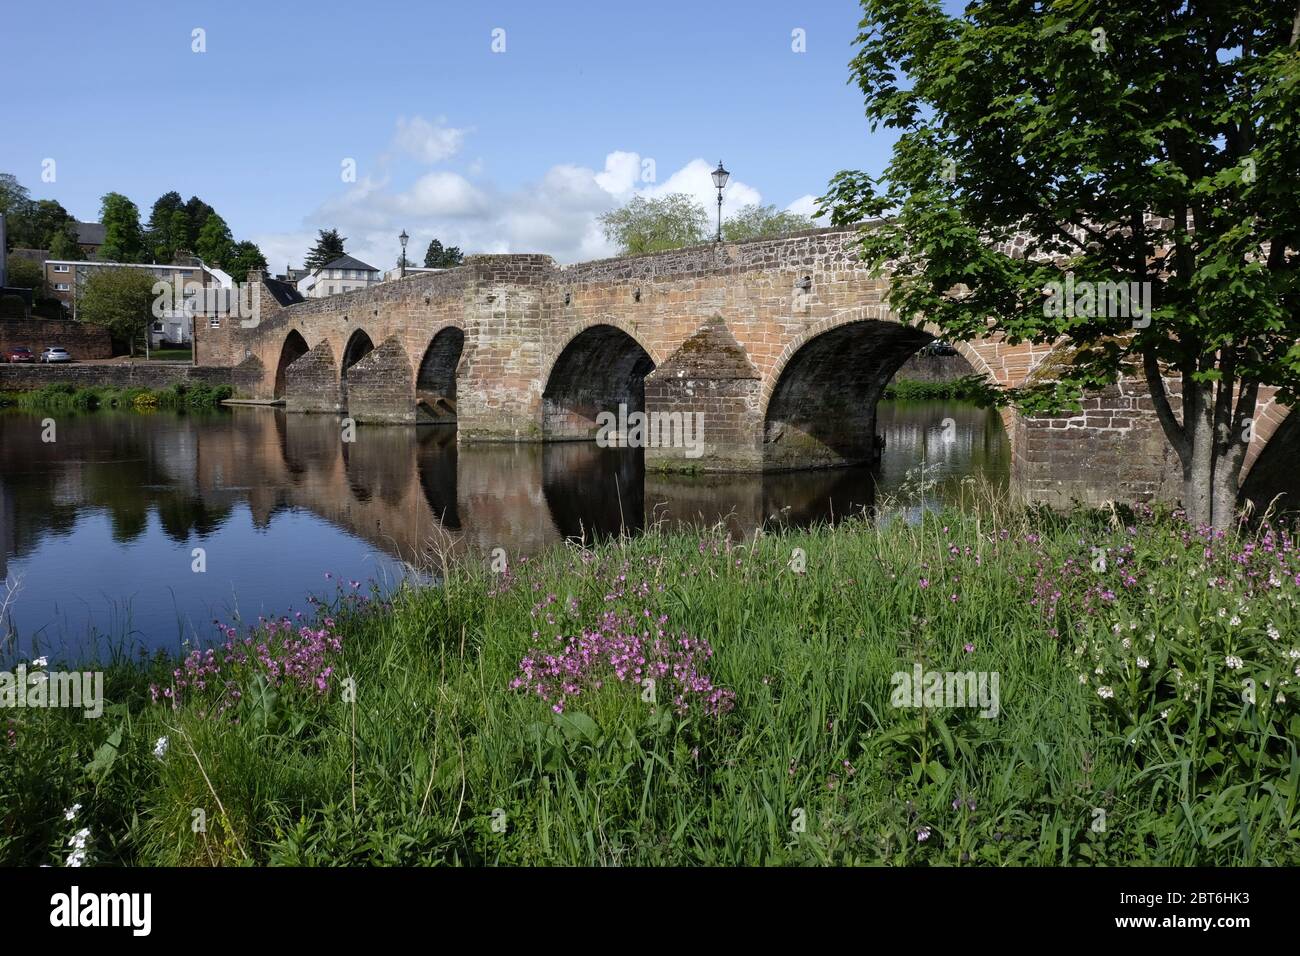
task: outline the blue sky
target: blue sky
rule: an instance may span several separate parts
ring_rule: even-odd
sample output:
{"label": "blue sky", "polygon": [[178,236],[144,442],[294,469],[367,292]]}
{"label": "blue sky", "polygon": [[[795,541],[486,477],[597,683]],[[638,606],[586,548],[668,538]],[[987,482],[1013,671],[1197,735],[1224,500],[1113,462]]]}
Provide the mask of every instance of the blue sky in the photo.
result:
{"label": "blue sky", "polygon": [[[6,135],[0,143],[0,170],[16,174],[37,198],[56,198],[78,218],[95,218],[104,192],[123,191],[147,213],[154,199],[167,189],[198,195],[222,212],[237,237],[257,240],[276,270],[299,262],[318,227],[339,226],[351,251],[382,269],[394,264],[397,233],[406,228],[418,259],[431,236],[471,251],[540,251],[568,262],[610,253],[594,217],[636,195],[683,191],[708,198],[708,167],[722,159],[733,173],[727,208],[755,200],[803,210],[839,168],[881,169],[890,138],[868,132],[859,91],[846,83],[859,9],[851,0],[617,3],[563,2],[249,3],[240,1],[157,3],[70,0],[62,5],[15,4],[6,13]],[[42,160],[55,159],[55,182],[42,182]],[[194,29],[205,31],[206,53],[192,52]],[[805,31],[806,53],[792,51],[795,29]],[[505,52],[493,53],[493,30],[504,30]],[[347,160],[356,161],[356,182],[343,180]]]}

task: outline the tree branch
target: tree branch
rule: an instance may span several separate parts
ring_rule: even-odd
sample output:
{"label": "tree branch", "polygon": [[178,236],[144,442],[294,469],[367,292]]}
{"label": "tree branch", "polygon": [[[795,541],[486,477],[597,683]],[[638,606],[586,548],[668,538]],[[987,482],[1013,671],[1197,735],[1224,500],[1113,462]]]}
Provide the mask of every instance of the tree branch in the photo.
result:
{"label": "tree branch", "polygon": [[[1191,450],[1185,426],[1178,421],[1172,409],[1165,386],[1159,362],[1154,349],[1148,349],[1143,352],[1144,368],[1155,411],[1166,436],[1184,464]],[[1188,397],[1185,393],[1184,403],[1188,403]]]}

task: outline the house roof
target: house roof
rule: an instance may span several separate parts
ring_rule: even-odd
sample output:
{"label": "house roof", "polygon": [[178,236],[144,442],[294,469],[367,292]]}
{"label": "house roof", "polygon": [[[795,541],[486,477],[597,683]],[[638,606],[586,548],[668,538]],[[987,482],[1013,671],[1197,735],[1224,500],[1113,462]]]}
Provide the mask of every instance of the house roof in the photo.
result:
{"label": "house roof", "polygon": [[103,224],[99,223],[77,221],[75,225],[79,244],[86,245],[101,245],[105,242],[106,230]]}
{"label": "house roof", "polygon": [[268,277],[264,277],[263,281],[268,290],[282,307],[304,301],[304,298],[292,284]]}
{"label": "house roof", "polygon": [[349,255],[344,254],[322,266],[323,269],[359,269],[374,272],[380,271],[374,267],[359,260]]}

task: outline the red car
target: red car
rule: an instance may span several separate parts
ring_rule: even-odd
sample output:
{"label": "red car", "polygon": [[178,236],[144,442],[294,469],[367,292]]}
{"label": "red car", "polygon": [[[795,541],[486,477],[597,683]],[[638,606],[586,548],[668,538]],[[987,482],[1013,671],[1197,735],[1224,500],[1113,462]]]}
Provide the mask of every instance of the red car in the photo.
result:
{"label": "red car", "polygon": [[34,363],[36,360],[35,356],[28,347],[18,346],[5,350],[3,354],[5,361],[12,363]]}

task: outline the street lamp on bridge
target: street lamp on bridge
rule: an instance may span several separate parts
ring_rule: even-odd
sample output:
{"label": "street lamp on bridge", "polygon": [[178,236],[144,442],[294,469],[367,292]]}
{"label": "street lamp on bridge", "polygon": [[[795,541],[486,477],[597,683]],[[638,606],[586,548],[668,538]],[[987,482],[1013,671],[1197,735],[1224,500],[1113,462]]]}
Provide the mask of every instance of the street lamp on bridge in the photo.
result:
{"label": "street lamp on bridge", "polygon": [[722,242],[721,223],[721,213],[723,201],[723,190],[728,180],[730,173],[724,168],[721,159],[718,166],[712,173],[712,179],[718,191],[717,206],[718,204],[716,242]]}
{"label": "street lamp on bridge", "polygon": [[405,251],[409,238],[404,229],[398,237],[401,245],[400,278],[404,278],[405,274],[406,262]]}

